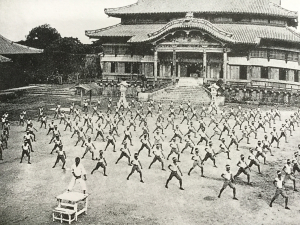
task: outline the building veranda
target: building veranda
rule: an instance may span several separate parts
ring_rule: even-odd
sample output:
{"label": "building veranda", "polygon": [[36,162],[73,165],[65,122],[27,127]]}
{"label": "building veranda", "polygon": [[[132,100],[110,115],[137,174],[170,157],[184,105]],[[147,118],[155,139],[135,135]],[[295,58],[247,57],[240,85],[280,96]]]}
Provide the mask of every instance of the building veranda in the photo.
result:
{"label": "building veranda", "polygon": [[105,9],[105,13],[112,17],[121,18],[121,23],[101,29],[86,31],[88,37],[100,40],[104,47],[104,54],[101,60],[104,79],[112,80],[125,79],[129,80],[144,77],[149,81],[166,80],[174,82],[183,77],[204,78],[205,82],[215,82],[221,78],[227,84],[226,93],[232,96],[240,96],[269,101],[294,101],[300,87],[299,79],[300,71],[300,35],[295,30],[298,24],[298,13],[281,8],[279,0],[255,0],[241,1],[217,0],[212,4],[205,0],[197,1],[188,0],[182,1],[175,1],[141,0],[136,3],[125,7]]}

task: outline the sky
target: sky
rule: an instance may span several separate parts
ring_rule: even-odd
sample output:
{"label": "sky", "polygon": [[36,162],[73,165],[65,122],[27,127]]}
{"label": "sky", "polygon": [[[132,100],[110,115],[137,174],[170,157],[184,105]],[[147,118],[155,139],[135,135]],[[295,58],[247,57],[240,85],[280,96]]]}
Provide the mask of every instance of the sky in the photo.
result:
{"label": "sky", "polygon": [[[25,37],[33,27],[48,23],[54,28],[64,37],[76,37],[83,43],[91,43],[91,39],[85,36],[85,30],[93,30],[102,28],[119,23],[120,19],[109,17],[104,13],[104,8],[113,8],[128,5],[137,2],[137,0],[0,0],[0,34],[13,41],[25,40]],[[300,0],[281,0],[283,7],[294,11],[298,11],[300,16]],[[300,32],[299,27],[298,30]]]}

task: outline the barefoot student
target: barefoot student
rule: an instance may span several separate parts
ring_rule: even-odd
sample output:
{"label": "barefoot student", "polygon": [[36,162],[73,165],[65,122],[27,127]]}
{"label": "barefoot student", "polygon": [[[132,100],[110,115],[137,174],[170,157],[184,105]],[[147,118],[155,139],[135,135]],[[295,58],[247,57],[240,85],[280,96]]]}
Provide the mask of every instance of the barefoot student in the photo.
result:
{"label": "barefoot student", "polygon": [[65,166],[64,168],[66,161],[66,157],[67,159],[65,151],[63,150],[63,146],[60,142],[58,150],[56,151],[58,155],[57,156],[56,162],[55,163],[53,167],[51,168],[55,168],[56,164],[61,160],[63,164],[62,167],[62,169],[65,169]]}
{"label": "barefoot student", "polygon": [[103,168],[103,172],[104,176],[107,176],[106,171],[107,163],[103,155],[103,150],[100,150],[99,153],[99,159],[95,159],[98,160],[98,163],[97,163],[95,168],[92,170],[91,174],[95,173],[93,172],[99,169],[100,167]]}
{"label": "barefoot student", "polygon": [[28,159],[28,164],[31,164],[30,159],[30,151],[31,149],[29,144],[27,140],[25,139],[23,144],[22,147],[22,154],[20,163],[22,163],[23,157],[26,155]]}
{"label": "barefoot student", "polygon": [[71,179],[71,181],[68,187],[68,192],[72,190],[76,183],[80,183],[83,190],[83,194],[86,194],[86,183],[85,181],[87,180],[86,176],[86,172],[84,166],[80,163],[80,159],[81,158],[77,157],[75,159],[75,164],[73,164],[71,168],[72,174],[73,175]]}
{"label": "barefoot student", "polygon": [[[184,190],[184,188],[182,186],[182,178],[181,178],[183,175],[178,164],[177,165],[177,161],[176,157],[173,157],[172,160],[172,162],[168,167],[171,172],[171,173],[166,183],[165,187],[168,188],[168,184],[172,179],[174,177],[178,179],[179,181],[180,186],[180,190]],[[180,172],[181,176],[178,174],[178,170]]]}
{"label": "barefoot student", "polygon": [[220,198],[222,193],[227,187],[228,185],[232,190],[233,188],[233,199],[235,200],[239,200],[236,197],[236,189],[233,183],[234,179],[233,181],[233,176],[230,170],[230,167],[227,163],[226,167],[226,171],[221,174],[221,176],[224,180],[224,182],[223,187],[222,187],[218,196],[218,198]]}
{"label": "barefoot student", "polygon": [[284,189],[284,186],[285,182],[284,181],[284,177],[282,177],[281,171],[278,170],[277,173],[277,177],[273,182],[276,188],[276,190],[275,194],[270,203],[269,206],[272,207],[273,202],[277,199],[279,195],[283,195],[282,196],[285,200],[285,209],[288,209],[289,211],[288,202],[288,197]]}
{"label": "barefoot student", "polygon": [[127,178],[128,181],[130,177],[136,170],[140,175],[140,182],[144,183],[142,175],[142,165],[139,159],[138,158],[138,153],[136,153],[134,154],[134,158],[131,162],[132,166],[132,169],[130,173]]}

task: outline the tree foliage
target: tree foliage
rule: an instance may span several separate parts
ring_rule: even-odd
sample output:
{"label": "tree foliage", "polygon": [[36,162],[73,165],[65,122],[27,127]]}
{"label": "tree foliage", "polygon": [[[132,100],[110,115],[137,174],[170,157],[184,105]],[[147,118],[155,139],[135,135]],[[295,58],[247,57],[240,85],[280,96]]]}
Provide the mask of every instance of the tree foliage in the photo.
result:
{"label": "tree foliage", "polygon": [[29,66],[29,64],[23,65],[29,83],[39,83],[48,82],[55,79],[58,76],[62,76],[63,81],[70,80],[70,76],[75,76],[77,73],[81,79],[99,78],[101,74],[100,61],[99,53],[104,52],[100,42],[95,42],[89,45],[81,43],[78,38],[70,37],[62,37],[55,28],[52,28],[48,23],[40,26],[33,28],[26,37],[26,41],[17,42],[35,48],[44,49],[44,53],[37,57],[33,57],[32,66]]}
{"label": "tree foliage", "polygon": [[41,49],[45,49],[55,41],[59,40],[61,37],[61,36],[55,28],[53,28],[48,24],[43,24],[45,25],[41,25],[32,29],[26,37],[26,40],[20,43],[32,47]]}
{"label": "tree foliage", "polygon": [[65,37],[54,41],[54,42],[45,49],[46,52],[63,52],[73,54],[85,54],[87,53],[87,49],[84,44],[81,43],[78,39],[78,38],[69,37]]}

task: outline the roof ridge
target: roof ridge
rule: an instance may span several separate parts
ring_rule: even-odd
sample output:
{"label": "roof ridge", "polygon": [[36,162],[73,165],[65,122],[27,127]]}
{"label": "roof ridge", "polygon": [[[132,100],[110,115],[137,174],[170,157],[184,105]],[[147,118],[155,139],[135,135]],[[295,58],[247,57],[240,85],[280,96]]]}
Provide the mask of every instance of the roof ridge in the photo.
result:
{"label": "roof ridge", "polygon": [[93,34],[99,32],[111,29],[112,28],[118,27],[119,26],[123,24],[119,23],[117,24],[103,28],[98,29],[94,30],[86,30],[85,33],[87,35]]}
{"label": "roof ridge", "polygon": [[114,8],[105,8],[104,11],[106,14],[110,12],[107,11],[117,11],[117,10],[129,8],[133,6],[138,5],[138,3],[141,1],[139,0],[137,2],[132,4],[120,7]]}
{"label": "roof ridge", "polygon": [[273,2],[269,1],[269,4],[274,6],[275,7],[276,7],[289,13],[294,13],[292,14],[298,15],[298,12],[296,11],[289,10],[285,8],[284,8],[280,5],[276,4]]}

